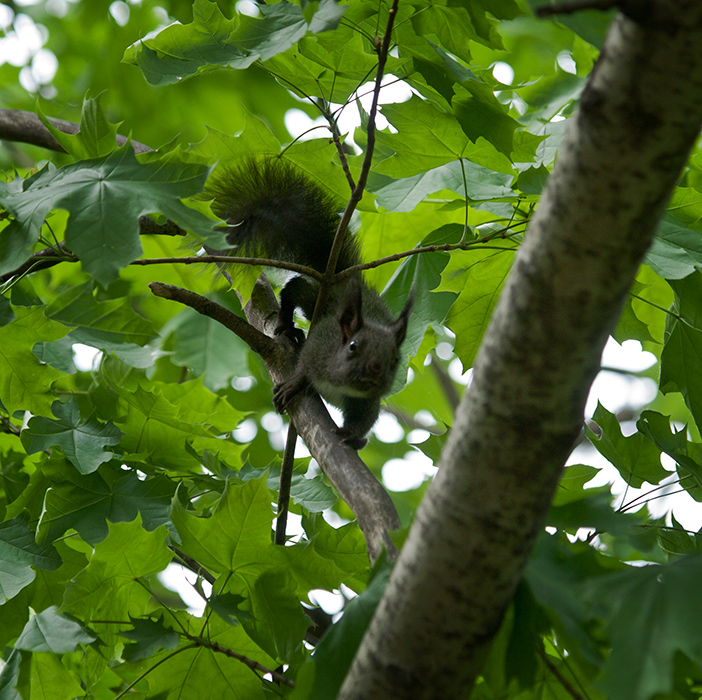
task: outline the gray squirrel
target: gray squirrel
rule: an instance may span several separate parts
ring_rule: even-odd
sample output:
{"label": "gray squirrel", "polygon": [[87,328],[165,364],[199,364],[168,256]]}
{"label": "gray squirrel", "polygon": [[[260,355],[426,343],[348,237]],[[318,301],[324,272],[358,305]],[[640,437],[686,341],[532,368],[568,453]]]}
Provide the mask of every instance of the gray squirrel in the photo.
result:
{"label": "gray squirrel", "polygon": [[[293,376],[274,388],[273,402],[277,411],[283,413],[296,394],[314,389],[327,401],[341,409],[345,423],[337,431],[352,448],[359,449],[367,443],[366,435],[378,418],[381,398],[389,393],[400,361],[400,347],[406,334],[412,299],[408,299],[398,318],[394,317],[378,293],[363,282],[361,274],[345,278],[332,287],[324,309],[303,342],[304,334],[294,326],[293,312],[299,307],[306,318],[312,319],[320,283],[302,276],[293,276],[281,290],[276,334],[285,334],[301,346]],[[302,171],[282,160],[271,158],[261,161],[249,160],[241,167],[225,170],[210,183],[205,194],[212,199],[213,213],[227,222],[226,239],[237,255],[260,257],[297,263],[324,273],[339,221],[339,208],[336,200],[321,187],[312,182]],[[361,263],[354,236],[347,232],[336,268],[337,272]]]}

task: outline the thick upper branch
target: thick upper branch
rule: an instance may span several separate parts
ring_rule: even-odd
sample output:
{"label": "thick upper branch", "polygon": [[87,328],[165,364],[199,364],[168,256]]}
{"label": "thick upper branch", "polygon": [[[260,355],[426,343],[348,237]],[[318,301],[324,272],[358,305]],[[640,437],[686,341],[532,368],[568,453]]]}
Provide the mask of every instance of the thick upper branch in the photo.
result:
{"label": "thick upper branch", "polygon": [[672,190],[702,125],[702,5],[699,0],[652,0],[648,4],[657,21],[642,25],[620,14],[614,22],[559,154],[557,163],[493,317],[477,359],[472,384],[463,399],[441,461],[439,473],[421,507],[390,582],[339,696],[345,700],[373,698],[447,698],[467,695],[520,578],[544,518],[564,462],[579,431],[588,390],[598,368],[603,345],[614,324]]}
{"label": "thick upper branch", "polygon": [[[37,115],[31,112],[20,110],[0,109],[0,140],[19,142],[35,145],[59,152],[65,152],[65,150],[41,121]],[[49,122],[62,133],[73,134],[79,133],[80,125],[74,122],[49,117]],[[139,153],[152,150],[151,148],[136,141],[131,141],[135,152]],[[118,135],[116,139],[118,145],[122,145],[127,141],[127,137]]]}

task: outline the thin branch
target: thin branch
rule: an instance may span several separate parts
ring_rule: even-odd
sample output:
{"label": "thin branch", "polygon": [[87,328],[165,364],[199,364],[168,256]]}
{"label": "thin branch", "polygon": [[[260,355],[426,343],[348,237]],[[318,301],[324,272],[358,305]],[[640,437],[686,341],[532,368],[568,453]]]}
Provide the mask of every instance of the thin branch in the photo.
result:
{"label": "thin branch", "polygon": [[47,269],[61,262],[78,262],[78,258],[69,251],[60,242],[58,251],[56,248],[46,248],[35,253],[17,268],[0,276],[0,285],[3,285],[12,279],[18,277],[43,269]]}
{"label": "thin branch", "polygon": [[451,407],[453,412],[455,412],[460,402],[460,396],[457,390],[454,382],[439,361],[435,353],[432,352],[430,365],[442,389],[445,396]]}
{"label": "thin branch", "polygon": [[204,255],[200,256],[169,257],[161,258],[146,258],[132,261],[130,265],[142,266],[166,264],[191,264],[206,263],[243,264],[247,265],[272,267],[290,271],[305,275],[319,281],[322,277],[321,273],[307,266],[264,258],[239,257],[223,255]]}
{"label": "thin branch", "polygon": [[[205,648],[215,653],[219,653],[239,661],[257,674],[269,675],[276,681],[291,687],[295,686],[295,682],[276,671],[264,666],[252,659],[205,638],[187,633],[182,625],[180,625],[183,631],[179,634],[192,643],[176,650],[150,667],[118,694],[113,699],[118,700],[125,695],[149,674],[159,666],[182,652],[198,648]],[[103,620],[91,620],[91,624],[108,624],[131,625],[131,622]],[[309,614],[309,610],[305,608],[305,612]]]}
{"label": "thin branch", "polygon": [[585,700],[585,697],[578,692],[573,686],[563,675],[548,657],[545,651],[539,647],[537,651],[548,671],[552,673],[556,679],[560,682],[564,689],[576,700]]}
{"label": "thin branch", "polygon": [[[307,276],[318,281],[322,281],[323,275],[314,269],[302,265],[265,258],[255,258],[220,255],[205,255],[201,256],[189,256],[154,258],[145,258],[132,261],[129,265],[144,266],[168,264],[240,264],[270,267],[286,270]],[[370,269],[414,255],[438,251],[467,250],[477,247],[483,250],[515,251],[517,249],[484,245],[483,241],[498,237],[505,239],[513,237],[516,233],[505,235],[502,230],[480,239],[464,243],[424,246],[351,267],[335,275],[335,280],[340,280],[359,271]],[[30,258],[17,268],[0,276],[0,286],[15,277],[51,267],[62,262],[76,263],[80,260],[61,244],[59,244],[66,256],[59,256],[54,248],[46,248],[32,254]],[[167,231],[171,221],[163,225]],[[179,235],[166,233],[163,235]]]}
{"label": "thin branch", "polygon": [[[510,252],[516,252],[517,248],[483,245],[481,240],[477,240],[466,243],[446,244],[441,244],[421,247],[388,256],[370,262],[357,265],[347,268],[336,275],[335,279],[342,279],[355,273],[355,272],[375,268],[388,263],[397,261],[407,257],[420,254],[440,251],[447,252],[455,250],[468,250],[472,248],[478,248],[481,250],[492,250]],[[519,234],[513,233],[503,238],[508,238]]]}
{"label": "thin branch", "polygon": [[230,330],[250,346],[252,350],[260,355],[264,360],[273,358],[277,352],[275,341],[258,330],[226,308],[201,295],[175,286],[157,282],[150,282],[149,287],[154,295],[179,302],[220,323]]}
{"label": "thin branch", "polygon": [[608,11],[624,4],[621,0],[568,0],[570,1],[557,3],[550,5],[544,5],[536,9],[537,16],[541,17],[545,17],[558,14],[571,14],[591,9],[603,11]]}
{"label": "thin branch", "polygon": [[21,431],[19,427],[16,426],[10,422],[10,418],[5,416],[0,416],[0,432],[2,432],[19,437]]}
{"label": "thin branch", "polygon": [[[341,133],[338,127],[338,118],[333,114],[329,108],[329,103],[325,101],[317,105],[327,122],[335,145],[339,156],[340,162],[351,191],[355,190],[355,183],[349,168],[348,162],[341,138]],[[340,111],[345,107],[341,107]]]}
{"label": "thin branch", "polygon": [[[310,277],[318,281],[322,281],[323,275],[312,268],[298,264],[264,258],[256,258],[214,255],[201,256],[172,257],[158,258],[148,258],[132,261],[131,265],[185,264],[210,263],[243,264],[247,265],[272,267],[290,271]],[[508,239],[520,234],[516,232],[505,234],[506,228],[479,239],[463,243],[430,245],[420,247],[347,268],[334,276],[335,280],[343,279],[358,271],[370,269],[414,255],[439,251],[448,252],[455,250],[468,250],[472,248],[479,248],[483,250],[494,250],[515,252],[517,248],[508,248],[500,246],[488,246],[483,243],[496,238]]]}
{"label": "thin branch", "polygon": [[[668,491],[658,494],[655,497],[650,495],[656,491],[664,489],[670,486],[674,486],[677,482],[672,482],[669,484],[663,484],[637,497],[625,505],[620,506],[616,511],[620,513],[624,513],[638,507],[646,505],[654,500],[669,497],[680,493],[684,493],[686,489],[682,487],[675,491]],[[641,500],[644,499],[642,503],[637,504],[636,502]],[[680,484],[679,480],[676,484]]]}
{"label": "thin branch", "polygon": [[185,567],[212,585],[216,582],[216,577],[207,570],[193,558],[187,555],[177,548],[171,545],[170,548]]}
{"label": "thin branch", "polygon": [[417,420],[410,414],[390,404],[383,405],[382,411],[394,416],[405,428],[412,430],[423,430],[432,435],[441,435],[445,433],[445,430],[439,429],[436,425],[432,426],[428,426],[423,422]]}
{"label": "thin branch", "polygon": [[277,515],[275,539],[275,544],[283,546],[285,544],[287,520],[289,509],[290,490],[291,486],[295,447],[297,442],[297,432],[292,421],[290,421],[288,427],[288,431],[283,460],[281,467],[279,491],[277,506]]}
{"label": "thin branch", "polygon": [[193,642],[194,646],[198,646],[209,649],[214,652],[221,653],[230,658],[233,658],[241,662],[257,674],[270,675],[276,681],[290,687],[295,687],[295,683],[290,679],[276,671],[270,669],[247,657],[222,646],[217,643],[201,638],[189,637]]}
{"label": "thin branch", "polygon": [[367,133],[367,147],[359,178],[340,220],[329,257],[324,278],[317,300],[312,320],[312,326],[317,321],[326,305],[330,290],[334,280],[338,258],[353,214],[363,195],[372,163],[375,143],[375,124],[383,75],[391,41],[392,30],[398,7],[399,0],[393,0],[393,4],[389,9],[385,36],[378,52],[378,65],[372,104],[369,114]]}
{"label": "thin branch", "polygon": [[[0,276],[0,285],[4,284],[14,278],[43,269],[47,269],[63,262],[77,263],[79,259],[69,250],[65,246],[64,242],[58,242],[57,247],[48,247],[34,253],[23,263],[19,267]],[[158,224],[148,216],[140,216],[139,221],[139,235],[154,235],[185,236],[185,231],[169,220],[162,224]],[[171,262],[178,260],[178,258],[172,258]]]}

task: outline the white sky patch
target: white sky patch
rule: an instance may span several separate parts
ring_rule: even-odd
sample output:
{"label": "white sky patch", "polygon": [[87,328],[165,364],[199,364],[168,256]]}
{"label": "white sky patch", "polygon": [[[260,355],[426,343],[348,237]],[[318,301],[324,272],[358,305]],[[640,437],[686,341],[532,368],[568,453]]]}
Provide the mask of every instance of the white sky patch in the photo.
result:
{"label": "white sky patch", "polygon": [[[305,112],[300,109],[290,109],[285,116],[285,126],[294,138],[304,140],[318,138],[326,131],[328,136],[327,120],[320,116],[313,119]],[[379,99],[380,105],[407,101],[411,97],[412,93],[408,85],[390,74],[384,77]],[[351,101],[338,115],[338,123],[341,134],[349,134],[346,140],[353,144],[351,136],[361,122],[359,111],[355,103]],[[370,111],[372,100],[373,83],[366,83],[356,92],[366,113]],[[390,126],[380,112],[376,121],[378,130]],[[333,104],[329,107],[336,115],[341,105]]]}
{"label": "white sky patch", "polygon": [[382,482],[390,491],[401,492],[417,488],[428,478],[433,476],[437,470],[429,458],[422,453],[417,451],[407,453],[403,459],[395,459],[387,461],[382,469]]}
{"label": "white sky patch", "polygon": [[92,347],[78,343],[77,343],[72,346],[74,357],[74,363],[79,371],[93,371],[99,362],[102,355],[101,351]]}
{"label": "white sky patch", "polygon": [[494,64],[492,72],[495,79],[504,85],[511,85],[514,79],[514,70],[510,65],[504,62],[498,62]]}

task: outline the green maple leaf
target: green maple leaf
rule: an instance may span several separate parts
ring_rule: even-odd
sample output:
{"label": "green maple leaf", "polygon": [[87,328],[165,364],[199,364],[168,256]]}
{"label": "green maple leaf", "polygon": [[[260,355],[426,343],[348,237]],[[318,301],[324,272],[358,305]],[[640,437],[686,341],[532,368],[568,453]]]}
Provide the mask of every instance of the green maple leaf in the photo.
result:
{"label": "green maple leaf", "polygon": [[81,418],[77,403],[73,400],[67,404],[54,403],[51,409],[57,420],[36,416],[30,420],[26,429],[21,432],[21,439],[29,455],[55,446],[60,447],[69,461],[83,474],[94,472],[100,465],[112,458],[112,453],[106,447],[118,444],[123,433],[111,423],[101,423],[92,417],[87,420]]}
{"label": "green maple leaf", "polygon": [[600,580],[594,587],[601,592],[599,598],[610,603],[614,611],[608,625],[612,648],[604,673],[603,684],[606,697],[645,700],[659,694],[667,695],[672,692],[676,656],[680,651],[696,664],[702,662],[702,601],[699,592],[702,575],[702,556],[695,555],[677,560],[666,566],[651,566],[635,568]]}
{"label": "green maple leaf", "polygon": [[0,398],[10,415],[16,410],[28,410],[35,414],[50,415],[50,407],[55,397],[51,391],[51,384],[64,375],[46,364],[41,364],[32,352],[33,345],[39,340],[54,341],[64,336],[70,330],[65,326],[48,319],[42,307],[15,307],[16,320],[0,329]]}
{"label": "green maple leaf", "polygon": [[102,541],[108,533],[108,522],[115,523],[130,521],[139,515],[146,529],[152,530],[168,520],[168,506],[174,491],[174,484],[163,475],[144,481],[140,480],[136,474],[105,466],[93,473],[83,475],[67,465],[54,467],[51,487],[46,491],[43,510],[37,530],[38,542],[51,542],[70,528],[77,530],[83,539],[91,544]]}
{"label": "green maple leaf", "polygon": [[302,8],[285,1],[257,7],[260,17],[241,15],[229,21],[221,12],[217,4],[208,0],[196,0],[193,6],[193,22],[186,25],[175,23],[166,28],[153,38],[139,42],[128,49],[123,60],[139,66],[148,82],[158,85],[170,84],[195,73],[206,65],[224,65],[243,70],[258,60],[265,60],[287,50],[309,31],[316,33],[332,29],[337,26],[345,10],[332,0],[321,0],[314,15],[308,18]]}
{"label": "green maple leaf", "polygon": [[118,633],[132,642],[126,645],[122,657],[131,662],[150,657],[159,649],[169,651],[177,648],[179,641],[179,637],[177,633],[165,627],[163,623],[163,617],[159,616],[158,620],[146,619],[137,619],[130,617],[133,629]]}
{"label": "green maple leaf", "polygon": [[[138,617],[145,614],[149,605],[150,592],[139,579],[164,570],[173,556],[167,546],[167,532],[164,526],[150,532],[144,530],[138,516],[133,522],[110,524],[108,537],[96,545],[90,562],[66,587],[62,610],[80,619],[109,620],[124,620],[127,616]],[[95,623],[90,625],[106,643],[114,643],[118,633],[114,625]]]}
{"label": "green maple leaf", "polygon": [[185,206],[179,199],[200,193],[209,170],[207,166],[162,160],[145,163],[138,162],[130,145],[126,144],[106,157],[80,161],[58,169],[47,166],[23,182],[20,191],[15,181],[8,184],[0,183],[0,201],[15,218],[4,231],[0,249],[7,251],[0,272],[12,271],[21,253],[26,257],[39,236],[45,218],[52,209],[64,209],[70,213],[65,232],[65,244],[81,261],[84,269],[105,285],[114,280],[120,269],[140,257],[142,249],[139,239],[139,216],[159,211],[185,229],[211,232],[214,223],[198,212]]}
{"label": "green maple leaf", "polygon": [[630,436],[623,436],[619,423],[614,415],[598,403],[592,419],[600,426],[602,432],[599,437],[590,429],[586,425],[585,434],[596,449],[617,469],[628,484],[639,489],[645,481],[655,485],[670,474],[663,468],[660,458],[661,451],[644,433],[638,432]]}
{"label": "green maple leaf", "polygon": [[29,516],[24,512],[15,518],[0,524],[0,560],[3,564],[0,568],[0,601],[4,601],[13,597],[35,579],[34,569],[55,570],[60,566],[61,560],[55,549],[50,545],[41,546],[36,544],[34,531],[29,527]]}

